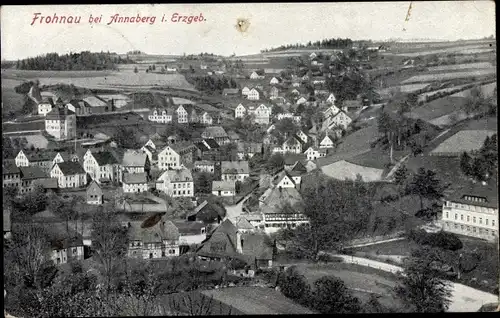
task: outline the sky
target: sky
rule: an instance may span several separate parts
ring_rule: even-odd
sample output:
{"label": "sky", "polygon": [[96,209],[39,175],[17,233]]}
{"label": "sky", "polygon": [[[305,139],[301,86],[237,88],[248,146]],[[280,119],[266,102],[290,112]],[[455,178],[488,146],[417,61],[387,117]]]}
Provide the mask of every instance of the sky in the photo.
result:
{"label": "sky", "polygon": [[[405,21],[410,2],[287,3],[188,4],[124,5],[50,5],[2,6],[0,18],[1,32],[1,60],[14,60],[54,52],[61,54],[86,50],[125,53],[132,50],[138,50],[151,54],[174,55],[206,52],[223,55],[243,55],[259,53],[262,49],[279,46],[283,44],[302,43],[329,38],[350,38],[354,40],[368,40],[379,41],[394,38],[406,39],[425,38],[439,40],[476,39],[496,34],[495,23],[495,5],[493,1],[413,1],[409,21]],[[35,12],[44,17],[63,16],[81,17],[80,24],[47,24],[39,19],[31,26]],[[155,23],[109,23],[113,14],[124,16],[156,17]],[[170,21],[174,13],[185,16],[202,14],[204,21],[189,24]],[[250,22],[246,32],[240,32],[236,26],[238,19],[245,19]],[[89,17],[103,16],[100,23],[89,23]],[[160,21],[165,15],[165,22]]]}

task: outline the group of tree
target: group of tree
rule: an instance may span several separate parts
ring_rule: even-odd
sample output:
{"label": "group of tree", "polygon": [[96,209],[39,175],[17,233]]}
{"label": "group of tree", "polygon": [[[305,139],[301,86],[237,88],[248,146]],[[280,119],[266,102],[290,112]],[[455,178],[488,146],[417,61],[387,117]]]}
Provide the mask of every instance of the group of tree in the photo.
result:
{"label": "group of tree", "polygon": [[427,245],[448,250],[454,251],[462,249],[463,245],[459,237],[455,234],[442,231],[435,233],[428,233],[422,229],[420,230],[413,230],[408,233],[408,238],[414,241],[420,245]]}
{"label": "group of tree", "polygon": [[372,209],[371,192],[368,185],[359,178],[354,181],[340,181],[327,178],[319,172],[310,177],[313,182],[306,183],[301,191],[302,201],[291,207],[283,206],[282,214],[301,212],[309,218],[309,224],[305,224],[286,231],[286,238],[278,236],[279,240],[286,241],[289,248],[287,252],[297,257],[306,258],[317,261],[321,252],[341,249],[346,242],[367,232]]}
{"label": "group of tree", "polygon": [[61,55],[57,53],[50,53],[20,60],[17,61],[16,66],[17,69],[26,70],[55,70],[59,71],[78,70],[109,70],[116,69],[116,64],[129,63],[135,63],[127,58],[123,59],[121,56],[107,52],[96,53],[88,51],[83,51],[79,53],[72,53]]}
{"label": "group of tree", "polygon": [[498,155],[497,134],[495,134],[490,137],[488,135],[479,151],[471,156],[467,152],[463,152],[460,158],[460,166],[462,171],[465,175],[473,178],[478,181],[487,181],[497,174]]}
{"label": "group of tree", "polygon": [[274,126],[275,127],[271,132],[270,134],[275,138],[278,144],[282,144],[286,139],[292,136],[299,131],[300,127],[290,118],[283,118],[275,123]]}
{"label": "group of tree", "polygon": [[352,47],[353,43],[352,39],[346,38],[345,39],[339,38],[332,38],[330,39],[325,39],[313,42],[310,41],[305,44],[298,43],[294,44],[282,45],[278,47],[274,48],[267,49],[261,50],[261,53],[279,51],[293,49],[311,48],[324,49],[339,49],[348,48]]}
{"label": "group of tree", "polygon": [[347,288],[344,282],[335,276],[324,276],[316,280],[313,284],[313,289],[309,284],[304,276],[294,266],[288,268],[283,272],[278,275],[277,285],[285,296],[305,306],[318,313],[324,314],[353,313],[358,313],[361,309],[361,303],[358,298],[352,295],[351,291]]}
{"label": "group of tree", "polygon": [[140,144],[136,133],[135,133],[133,128],[129,127],[119,126],[113,135],[113,138],[119,147],[127,149],[135,149],[141,146],[140,145]]}
{"label": "group of tree", "polygon": [[196,89],[203,92],[210,93],[210,94],[214,92],[221,94],[223,89],[230,88],[238,88],[238,84],[233,78],[229,78],[225,76],[219,77],[221,76],[210,76],[186,76],[186,80],[194,85]]}

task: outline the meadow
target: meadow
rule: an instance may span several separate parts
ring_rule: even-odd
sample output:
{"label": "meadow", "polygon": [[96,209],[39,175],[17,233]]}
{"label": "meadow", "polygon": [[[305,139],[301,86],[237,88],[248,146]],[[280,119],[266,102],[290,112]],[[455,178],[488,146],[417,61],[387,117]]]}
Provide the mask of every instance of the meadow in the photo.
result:
{"label": "meadow", "polygon": [[406,84],[418,82],[427,82],[449,80],[459,78],[477,77],[482,76],[486,76],[496,74],[496,69],[477,69],[479,70],[460,71],[456,72],[434,73],[422,74],[413,76],[401,82],[402,84]]}
{"label": "meadow", "polygon": [[451,71],[455,70],[474,69],[490,69],[494,68],[492,64],[488,62],[480,62],[476,63],[455,64],[451,65],[443,65],[431,67],[427,67],[429,71]]}

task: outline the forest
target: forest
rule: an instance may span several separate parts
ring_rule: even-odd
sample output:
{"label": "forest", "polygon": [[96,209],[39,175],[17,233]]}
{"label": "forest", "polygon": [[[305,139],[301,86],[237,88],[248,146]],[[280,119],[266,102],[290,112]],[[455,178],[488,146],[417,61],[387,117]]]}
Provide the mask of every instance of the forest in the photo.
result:
{"label": "forest", "polygon": [[331,49],[343,49],[352,47],[353,41],[348,38],[344,39],[340,38],[335,39],[334,37],[330,39],[324,39],[320,41],[311,42],[311,41],[305,44],[300,44],[300,43],[284,45],[279,46],[279,47],[261,50],[261,53],[278,51],[282,50],[293,49],[312,48]]}
{"label": "forest", "polygon": [[215,92],[222,93],[223,89],[228,88],[238,88],[238,84],[233,78],[229,78],[224,76],[220,77],[212,76],[190,76],[186,75],[186,80],[193,85],[194,85],[197,90],[209,93]]}
{"label": "forest", "polygon": [[118,55],[104,52],[96,53],[88,51],[84,51],[80,53],[72,53],[61,55],[54,53],[50,53],[16,61],[16,68],[23,70],[54,70],[58,71],[81,70],[112,70],[116,69],[116,64],[130,64],[135,62],[127,57],[123,58]]}

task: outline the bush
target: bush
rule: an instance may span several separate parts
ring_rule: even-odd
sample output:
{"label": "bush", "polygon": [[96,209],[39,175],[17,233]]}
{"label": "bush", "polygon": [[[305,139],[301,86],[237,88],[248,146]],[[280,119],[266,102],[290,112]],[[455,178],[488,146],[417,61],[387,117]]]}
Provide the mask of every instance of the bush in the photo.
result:
{"label": "bush", "polygon": [[300,303],[306,303],[309,298],[310,294],[310,287],[305,277],[299,273],[296,267],[292,266],[284,272],[279,275],[277,284],[280,288],[282,293],[287,297]]}
{"label": "bush", "polygon": [[361,308],[360,303],[358,298],[354,297],[345,285],[343,281],[333,276],[323,276],[314,282],[315,289],[312,294],[310,303],[314,309],[323,314],[346,313],[355,313],[359,312]]}
{"label": "bush", "polygon": [[417,230],[411,230],[408,234],[408,238],[414,241],[418,244],[423,245],[428,245],[454,251],[462,249],[463,245],[461,241],[458,236],[452,233],[441,231],[437,233],[428,233],[424,230],[421,229]]}

